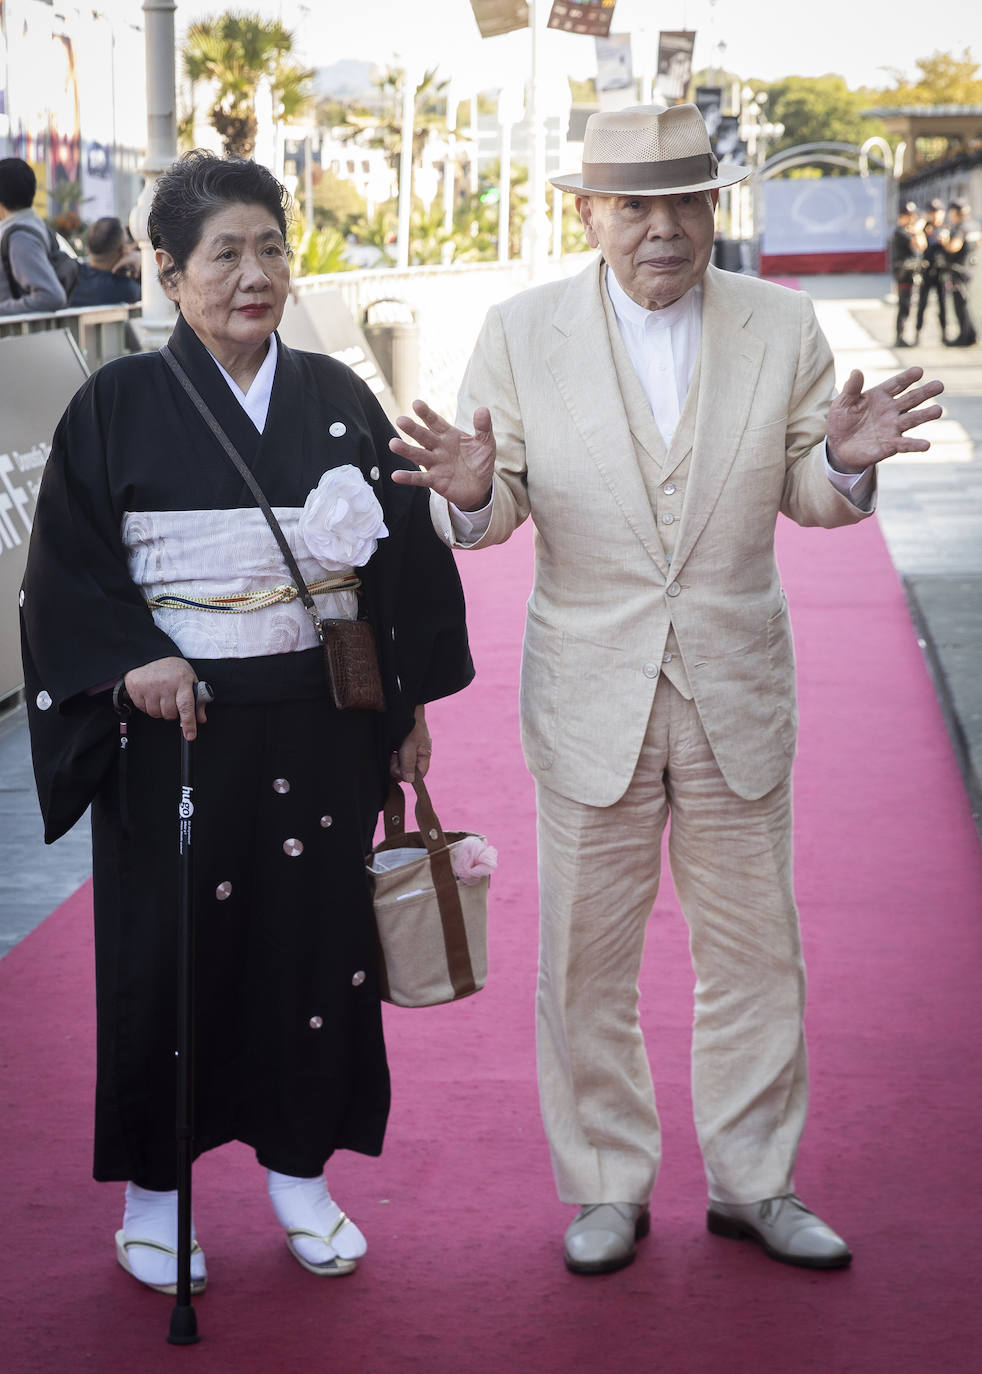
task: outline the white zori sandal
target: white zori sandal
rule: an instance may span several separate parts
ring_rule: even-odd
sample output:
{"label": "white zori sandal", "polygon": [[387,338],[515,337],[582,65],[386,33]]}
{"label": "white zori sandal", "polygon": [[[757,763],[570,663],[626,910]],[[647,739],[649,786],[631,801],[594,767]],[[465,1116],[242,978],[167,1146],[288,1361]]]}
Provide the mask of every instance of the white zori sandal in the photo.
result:
{"label": "white zori sandal", "polygon": [[353,1258],[344,1258],[337,1254],[319,1263],[305,1258],[295,1243],[296,1239],[303,1238],[318,1241],[330,1249],[334,1249],[335,1242],[345,1227],[354,1225],[344,1212],[340,1212],[336,1222],[327,1234],[320,1234],[302,1227],[287,1228],[286,1233],[286,1244],[291,1253],[301,1266],[313,1274],[326,1277],[348,1275],[357,1268],[357,1260]]}
{"label": "white zori sandal", "polygon": [[[126,1236],[122,1229],[115,1233],[116,1256],[119,1265],[136,1279],[154,1291],[169,1295],[177,1295],[176,1271],[177,1250],[158,1241]],[[128,1250],[135,1247],[156,1251],[173,1258],[175,1265],[175,1281],[170,1283],[152,1283],[136,1272],[130,1261]],[[191,1250],[192,1258],[200,1255],[202,1259],[202,1273],[196,1278],[192,1272],[191,1287],[191,1294],[196,1297],[205,1291],[207,1284],[207,1275],[203,1269],[203,1257],[200,1246],[194,1240]]]}

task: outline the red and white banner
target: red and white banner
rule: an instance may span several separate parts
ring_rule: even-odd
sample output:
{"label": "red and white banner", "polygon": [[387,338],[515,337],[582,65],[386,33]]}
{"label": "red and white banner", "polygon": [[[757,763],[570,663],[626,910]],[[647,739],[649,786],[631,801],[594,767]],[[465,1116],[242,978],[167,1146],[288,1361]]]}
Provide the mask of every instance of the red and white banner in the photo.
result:
{"label": "red and white banner", "polygon": [[886,218],[886,182],[882,176],[854,177],[825,176],[817,178],[775,178],[764,182],[763,225],[761,240],[761,274],[776,274],[883,271],[886,266],[887,223]]}

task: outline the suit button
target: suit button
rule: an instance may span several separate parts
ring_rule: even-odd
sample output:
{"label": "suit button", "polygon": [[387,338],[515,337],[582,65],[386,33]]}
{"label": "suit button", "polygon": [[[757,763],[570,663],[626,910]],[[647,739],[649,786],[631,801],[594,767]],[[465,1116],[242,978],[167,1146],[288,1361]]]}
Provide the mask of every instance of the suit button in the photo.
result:
{"label": "suit button", "polygon": [[674,581],[667,586],[666,591],[667,595],[674,597],[679,595],[681,590],[680,584],[676,581]]}
{"label": "suit button", "polygon": [[663,488],[663,493],[670,496],[675,494],[676,490],[676,486],[671,483],[667,483]]}
{"label": "suit button", "polygon": [[674,523],[675,517],[672,513],[664,513],[661,518],[663,524],[669,525]]}
{"label": "suit button", "polygon": [[653,663],[646,663],[642,670],[645,677],[651,679],[656,678],[659,670],[657,665]]}

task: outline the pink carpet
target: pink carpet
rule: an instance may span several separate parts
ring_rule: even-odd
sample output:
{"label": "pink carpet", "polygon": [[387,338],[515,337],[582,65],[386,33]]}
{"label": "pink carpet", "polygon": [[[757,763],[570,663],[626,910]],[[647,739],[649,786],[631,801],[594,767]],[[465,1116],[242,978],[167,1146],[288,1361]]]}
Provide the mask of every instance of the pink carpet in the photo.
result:
{"label": "pink carpet", "polygon": [[967,802],[899,586],[876,524],[857,529],[830,533],[782,527],[780,545],[799,649],[802,727],[797,779],[797,867],[809,967],[813,1108],[796,1179],[802,1195],[850,1238],[856,1257],[851,1270],[821,1275],[774,1264],[755,1247],[710,1237],[704,1229],[704,1186],[689,1113],[687,1049],[691,982],[683,923],[667,884],[653,915],[643,984],[644,1013],[666,1136],[666,1160],[653,1208],[653,1231],[630,1270],[590,1280],[565,1273],[559,1242],[570,1211],[555,1200],[533,1083],[533,995],[536,931],[532,788],[519,758],[515,699],[522,606],[530,580],[530,542],[524,533],[503,549],[463,558],[479,680],[463,697],[431,710],[437,749],[431,788],[447,824],[484,827],[502,858],[492,890],[491,980],[484,993],[455,1007],[387,1013],[395,1098],[388,1143],[380,1161],[340,1156],[328,1172],[334,1190],[367,1232],[371,1251],[354,1276],[334,1284],[304,1274],[286,1252],[249,1151],[229,1146],[195,1166],[197,1228],[207,1250],[212,1286],[196,1304],[203,1342],[184,1351],[165,1344],[171,1301],[140,1289],[113,1261],[112,1236],[122,1210],[118,1188],[89,1181],[93,1040],[89,891],[84,888],[0,963],[0,1102],[3,1130],[0,1366],[9,1374],[178,1370],[363,1374],[549,1374],[575,1370],[819,1374],[967,1374],[980,1366],[979,1118],[982,861]]}

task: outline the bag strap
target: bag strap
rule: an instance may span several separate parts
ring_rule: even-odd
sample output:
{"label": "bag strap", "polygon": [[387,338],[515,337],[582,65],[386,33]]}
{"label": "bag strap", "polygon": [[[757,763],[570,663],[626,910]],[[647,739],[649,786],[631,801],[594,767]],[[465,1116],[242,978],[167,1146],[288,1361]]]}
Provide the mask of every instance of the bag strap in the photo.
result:
{"label": "bag strap", "polygon": [[43,243],[50,261],[51,252],[58,246],[50,230],[46,225],[44,239],[33,224],[18,222],[9,227],[0,237],[0,257],[13,299],[20,299],[25,293],[14,277],[10,262],[10,241],[13,234],[19,231],[29,232],[35,239]]}
{"label": "bag strap", "polygon": [[[457,997],[467,996],[477,991],[467,940],[467,935],[456,877],[453,873],[450,848],[422,777],[417,771],[412,781],[416,795],[416,823],[430,859],[430,867],[440,915],[450,980]],[[392,779],[385,809],[384,820],[386,839],[405,833],[405,796],[398,780]]]}
{"label": "bag strap", "polygon": [[159,352],[197,409],[250,491],[264,515],[275,537],[288,568],[293,578],[304,607],[311,619],[322,645],[325,637],[324,629],[312,596],[280,525],[262,489],[248,466],[168,345],[163,345]]}

